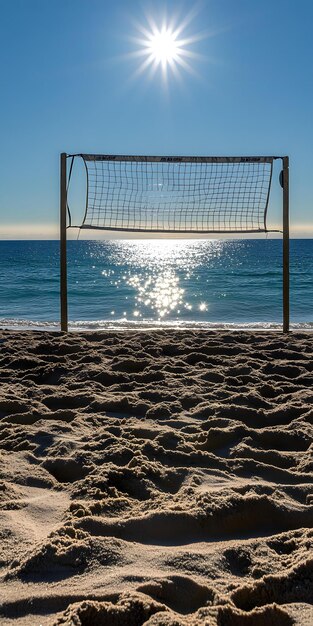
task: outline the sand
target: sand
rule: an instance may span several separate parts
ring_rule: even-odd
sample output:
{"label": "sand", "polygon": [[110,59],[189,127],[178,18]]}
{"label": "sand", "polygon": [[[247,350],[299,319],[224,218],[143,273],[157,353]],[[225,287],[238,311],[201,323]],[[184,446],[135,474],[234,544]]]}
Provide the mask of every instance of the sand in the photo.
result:
{"label": "sand", "polygon": [[313,337],[309,334],[258,333],[154,330],[146,332],[70,334],[0,331],[1,392],[0,405],[0,561],[1,625],[32,626],[198,626],[284,626],[313,624],[313,427]]}

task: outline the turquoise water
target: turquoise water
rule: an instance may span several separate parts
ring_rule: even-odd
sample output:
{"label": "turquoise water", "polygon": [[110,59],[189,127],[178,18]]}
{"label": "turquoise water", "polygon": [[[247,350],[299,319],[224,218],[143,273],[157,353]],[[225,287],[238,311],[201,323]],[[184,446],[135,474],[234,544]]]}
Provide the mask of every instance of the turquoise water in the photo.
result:
{"label": "turquoise water", "polygon": [[[198,240],[68,241],[68,294],[70,327],[78,329],[159,325],[168,324],[177,326],[200,325],[211,327],[276,327],[282,321],[282,244],[280,240]],[[58,328],[59,318],[59,243],[55,241],[1,241],[0,249],[0,326],[19,328]],[[291,240],[291,322],[293,327],[313,328],[313,240]]]}

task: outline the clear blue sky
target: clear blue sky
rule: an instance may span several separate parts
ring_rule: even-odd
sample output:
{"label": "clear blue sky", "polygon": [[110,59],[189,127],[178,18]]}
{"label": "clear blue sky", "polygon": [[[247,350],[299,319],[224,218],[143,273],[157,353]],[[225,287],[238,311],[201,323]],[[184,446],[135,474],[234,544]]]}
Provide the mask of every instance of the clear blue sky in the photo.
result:
{"label": "clear blue sky", "polygon": [[[150,2],[134,0],[0,0],[1,131],[0,204],[2,237],[51,237],[57,235],[59,191],[58,159],[60,151],[111,153],[218,155],[289,154],[291,161],[291,221],[293,236],[313,236],[313,188],[312,184],[313,138],[312,108],[313,92],[312,66],[313,50],[313,0],[221,0]],[[198,77],[181,69],[179,80],[169,76],[167,90],[159,70],[151,80],[147,71],[135,76],[142,59],[130,55],[140,48],[133,38],[139,35],[137,24],[147,26],[147,14],[159,25],[166,11],[169,20],[176,16],[178,26],[193,7],[196,13],[180,37],[204,36],[185,47],[201,56],[188,60]]]}

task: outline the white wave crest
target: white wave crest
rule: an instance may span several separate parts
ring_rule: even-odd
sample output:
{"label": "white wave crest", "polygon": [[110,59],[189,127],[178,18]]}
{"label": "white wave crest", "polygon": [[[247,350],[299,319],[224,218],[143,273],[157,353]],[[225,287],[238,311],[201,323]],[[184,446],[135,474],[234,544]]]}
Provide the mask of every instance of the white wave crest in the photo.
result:
{"label": "white wave crest", "polygon": [[[147,320],[133,321],[123,318],[116,320],[99,320],[77,321],[69,321],[69,331],[77,331],[125,330],[158,329],[174,329],[178,330],[191,329],[222,330],[248,330],[269,331],[282,329],[282,323],[258,322],[235,323],[183,321],[155,321]],[[4,329],[21,331],[28,330],[61,332],[60,322],[56,321],[46,321],[23,319],[5,318],[0,321],[0,328]],[[313,322],[299,322],[290,324],[290,329],[297,331],[313,331]]]}

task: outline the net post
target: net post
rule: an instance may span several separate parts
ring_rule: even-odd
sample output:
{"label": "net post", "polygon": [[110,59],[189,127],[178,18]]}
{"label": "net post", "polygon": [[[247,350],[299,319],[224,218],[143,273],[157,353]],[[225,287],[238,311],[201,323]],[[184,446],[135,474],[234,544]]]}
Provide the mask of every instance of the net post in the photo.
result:
{"label": "net post", "polygon": [[289,157],[286,156],[282,158],[283,167],[281,184],[283,188],[283,333],[289,333],[289,327],[290,315],[289,306],[290,305],[289,298],[289,285],[290,281],[289,258]]}
{"label": "net post", "polygon": [[60,300],[61,322],[61,332],[68,332],[68,317],[67,294],[67,237],[66,233],[67,219],[67,153],[61,153],[60,158]]}

